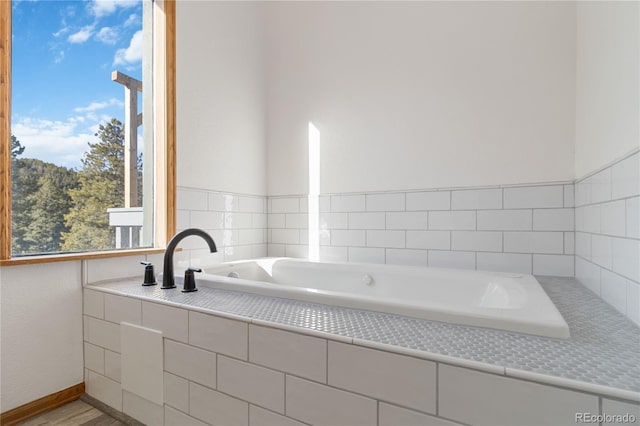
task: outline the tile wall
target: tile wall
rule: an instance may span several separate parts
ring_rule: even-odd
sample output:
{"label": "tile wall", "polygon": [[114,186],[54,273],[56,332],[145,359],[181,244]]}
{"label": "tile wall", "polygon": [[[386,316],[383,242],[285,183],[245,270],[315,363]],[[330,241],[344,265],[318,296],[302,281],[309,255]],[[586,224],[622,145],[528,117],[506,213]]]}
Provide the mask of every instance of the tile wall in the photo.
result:
{"label": "tile wall", "polygon": [[[379,263],[518,272],[541,275],[574,276],[574,186],[570,184],[428,191],[324,195],[320,197],[320,260]],[[287,197],[270,197],[268,201],[268,256],[307,257],[308,230],[307,199],[304,195]]]}
{"label": "tile wall", "polygon": [[218,249],[218,253],[210,254],[205,242],[198,238],[189,238],[179,245],[184,251],[175,254],[176,266],[183,268],[189,266],[205,266],[235,260],[262,257],[267,256],[267,230],[266,197],[198,190],[183,187],[179,187],[177,193],[177,232],[189,228],[200,228],[206,231],[213,237]]}
{"label": "tile wall", "polygon": [[[574,424],[576,413],[638,413],[638,406],[596,395],[475,370],[361,345],[349,338],[314,332],[301,333],[272,327],[267,323],[209,314],[85,289],[84,317],[85,325],[85,378],[88,394],[146,424],[185,425],[227,424],[264,426],[269,425],[336,424],[366,425],[431,424],[443,425],[470,424]],[[164,349],[163,374],[163,404],[158,404],[124,389],[120,360],[122,354],[120,321],[162,332]]]}
{"label": "tile wall", "polygon": [[575,182],[575,231],[576,278],[615,308],[637,324],[640,324],[640,153],[637,152],[588,177]]}

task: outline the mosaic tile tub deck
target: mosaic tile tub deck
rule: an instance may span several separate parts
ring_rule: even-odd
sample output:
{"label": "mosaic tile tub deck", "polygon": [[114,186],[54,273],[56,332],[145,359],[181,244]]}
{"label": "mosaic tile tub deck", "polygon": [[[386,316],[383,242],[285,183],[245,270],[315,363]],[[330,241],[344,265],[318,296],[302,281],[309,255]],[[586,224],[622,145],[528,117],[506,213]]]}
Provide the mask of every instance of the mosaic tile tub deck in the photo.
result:
{"label": "mosaic tile tub deck", "polygon": [[488,329],[455,325],[367,311],[357,310],[238,292],[214,289],[203,286],[195,293],[183,293],[176,289],[168,291],[155,287],[142,287],[137,280],[102,283],[88,288],[242,320],[305,334],[316,335],[374,348],[532,381],[634,401],[640,401],[640,329],[572,278],[536,277],[570,326],[571,338],[566,340],[547,338]]}

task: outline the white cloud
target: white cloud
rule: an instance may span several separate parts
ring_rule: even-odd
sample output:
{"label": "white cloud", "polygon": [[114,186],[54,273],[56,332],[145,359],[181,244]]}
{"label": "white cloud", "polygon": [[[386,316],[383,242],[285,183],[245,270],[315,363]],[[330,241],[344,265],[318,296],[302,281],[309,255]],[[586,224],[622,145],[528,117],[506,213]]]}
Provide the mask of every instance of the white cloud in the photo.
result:
{"label": "white cloud", "polygon": [[12,127],[12,132],[26,149],[23,155],[26,158],[38,158],[42,160],[67,167],[80,167],[82,155],[87,149],[87,142],[95,142],[95,135],[86,131],[90,129],[78,131],[76,123],[71,120],[64,122],[33,118],[21,118]]}
{"label": "white cloud", "polygon": [[110,15],[114,13],[118,7],[127,8],[135,6],[140,0],[93,0],[90,9],[94,16],[98,18]]}
{"label": "white cloud", "polygon": [[130,44],[128,48],[118,49],[115,55],[113,65],[116,66],[123,66],[136,64],[142,60],[143,46],[143,34],[142,30],[135,32],[132,38]]}
{"label": "white cloud", "polygon": [[90,38],[93,33],[94,26],[86,26],[77,32],[70,35],[67,39],[70,43],[79,44],[86,42]]}
{"label": "white cloud", "polygon": [[107,101],[99,102],[91,102],[88,106],[84,107],[80,107],[74,108],[74,111],[80,113],[90,112],[94,112],[112,106],[123,107],[124,103],[120,100],[112,98]]}
{"label": "white cloud", "polygon": [[97,32],[96,37],[99,41],[105,44],[112,45],[116,44],[119,38],[119,34],[118,30],[112,27],[103,27]]}
{"label": "white cloud", "polygon": [[131,14],[124,23],[123,26],[126,28],[137,25],[141,25],[141,21],[140,17],[136,14]]}
{"label": "white cloud", "polygon": [[55,38],[57,38],[64,34],[68,33],[71,30],[67,27],[62,27],[61,29],[56,32],[52,34]]}
{"label": "white cloud", "polygon": [[61,63],[64,59],[65,55],[65,52],[62,50],[59,50],[54,59],[54,63],[59,64],[57,63]]}

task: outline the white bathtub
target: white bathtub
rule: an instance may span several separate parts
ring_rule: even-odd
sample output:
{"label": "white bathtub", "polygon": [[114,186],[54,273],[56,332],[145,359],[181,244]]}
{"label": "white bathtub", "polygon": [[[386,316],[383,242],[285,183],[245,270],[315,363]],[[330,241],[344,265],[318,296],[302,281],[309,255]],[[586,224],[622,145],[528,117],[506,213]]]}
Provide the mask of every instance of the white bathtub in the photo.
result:
{"label": "white bathtub", "polygon": [[197,275],[198,285],[351,308],[369,310],[449,323],[490,328],[557,338],[569,338],[569,328],[561,315],[535,278],[525,274],[499,273],[433,268],[364,264],[319,263],[287,258],[265,258],[254,260],[228,263],[207,269],[206,273]]}

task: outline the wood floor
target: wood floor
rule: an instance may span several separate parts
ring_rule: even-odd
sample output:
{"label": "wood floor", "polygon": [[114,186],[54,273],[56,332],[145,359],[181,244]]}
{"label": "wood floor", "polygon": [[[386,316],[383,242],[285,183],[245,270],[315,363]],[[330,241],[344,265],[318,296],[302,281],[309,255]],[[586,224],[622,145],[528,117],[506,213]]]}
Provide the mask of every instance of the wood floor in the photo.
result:
{"label": "wood floor", "polygon": [[74,426],[124,426],[125,424],[104,413],[92,406],[80,400],[76,400],[51,411],[44,413],[18,424],[20,426],[43,426],[47,425]]}

